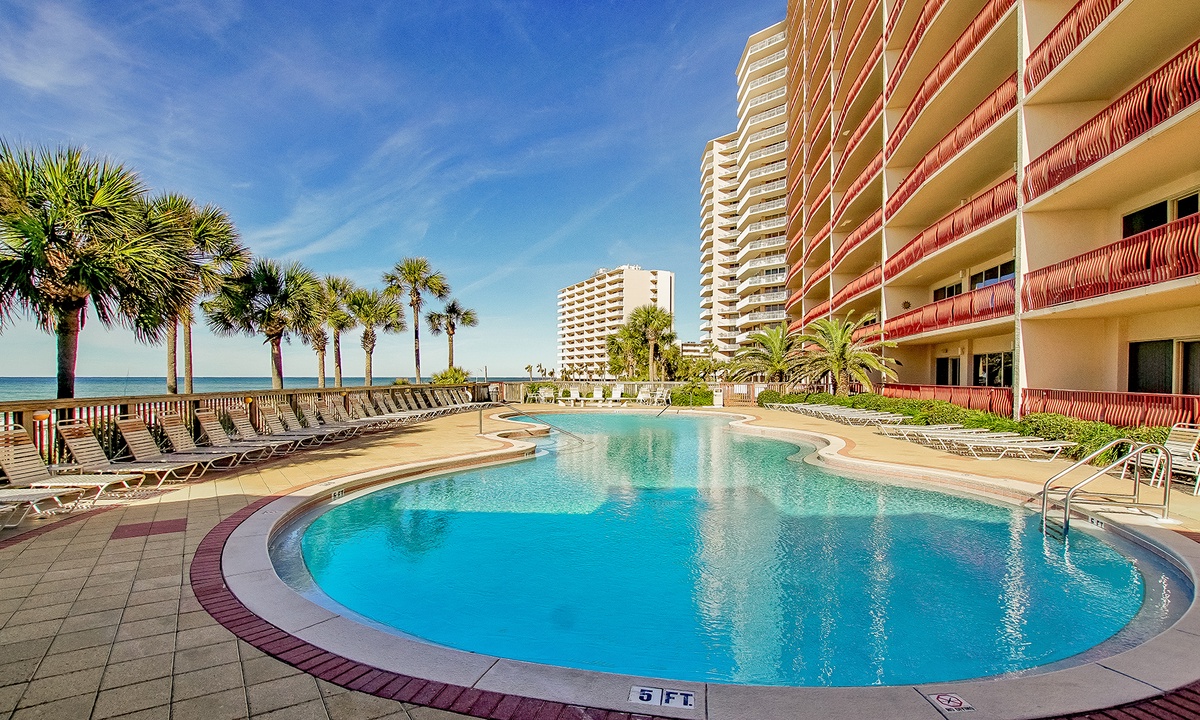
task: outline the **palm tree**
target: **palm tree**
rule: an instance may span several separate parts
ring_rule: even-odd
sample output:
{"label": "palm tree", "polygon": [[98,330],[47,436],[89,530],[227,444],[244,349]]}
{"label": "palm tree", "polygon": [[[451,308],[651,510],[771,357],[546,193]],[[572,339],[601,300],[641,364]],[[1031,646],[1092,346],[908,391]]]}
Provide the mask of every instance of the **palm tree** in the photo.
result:
{"label": "palm tree", "polygon": [[788,333],[786,322],[778,325],[751,333],[749,339],[752,344],[738,350],[734,357],[733,378],[741,380],[760,376],[768,382],[786,382],[793,376],[798,360],[795,350],[797,346],[796,336]]}
{"label": "palm tree", "polygon": [[31,318],[57,337],[57,397],[73,398],[79,334],[90,308],[105,327],[122,326],[131,329],[139,341],[154,342],[161,340],[170,319],[189,303],[195,289],[189,284],[192,260],[188,244],[170,221],[146,205],[144,187],[136,173],[117,163],[88,156],[74,147],[52,150],[17,149],[0,140],[0,322],[17,313]]}
{"label": "palm tree", "polygon": [[538,377],[544,378],[546,375],[546,369],[544,365],[539,362],[536,367],[538,373]]}
{"label": "palm tree", "polygon": [[673,342],[673,333],[669,339],[667,337],[673,325],[673,315],[655,305],[647,304],[635,308],[629,317],[628,324],[646,340],[649,349],[648,364],[649,381],[654,382],[656,378],[656,355],[657,347],[660,342]]}
{"label": "palm tree", "polygon": [[308,269],[298,263],[283,266],[272,260],[258,259],[244,275],[233,278],[222,287],[211,300],[201,303],[210,327],[217,335],[262,334],[271,348],[272,388],[283,388],[282,343],[292,333],[301,333],[312,324],[312,318],[322,300],[320,280]]}
{"label": "palm tree", "polygon": [[628,323],[619,328],[617,332],[611,334],[606,337],[606,350],[609,361],[609,371],[615,376],[627,379],[636,379],[639,372],[639,357],[645,346],[645,338],[641,335]]}
{"label": "palm tree", "polygon": [[326,299],[326,322],[332,334],[334,362],[334,387],[342,387],[342,371],[340,335],[357,327],[358,321],[345,307],[346,301],[357,289],[353,282],[346,278],[327,274],[323,281],[323,288]]}
{"label": "palm tree", "polygon": [[533,374],[534,366],[531,364],[525,366],[526,371],[528,372],[531,384],[533,381]]}
{"label": "palm tree", "polygon": [[[420,319],[424,293],[428,293],[439,299],[446,299],[451,291],[450,285],[443,274],[433,270],[427,258],[421,257],[410,257],[403,259],[395,265],[392,272],[385,273],[384,280],[387,285],[385,292],[395,297],[407,296],[414,319]],[[415,320],[413,329],[414,335],[415,384],[421,384],[420,342],[419,337],[419,321]]]}
{"label": "palm tree", "polygon": [[360,289],[349,296],[346,300],[347,309],[362,327],[361,345],[365,353],[365,385],[372,386],[372,358],[377,340],[377,329],[382,332],[393,333],[405,331],[406,325],[401,304],[393,298],[381,291]]}
{"label": "palm tree", "polygon": [[[165,194],[155,198],[151,204],[154,210],[173,218],[190,244],[195,272],[195,286],[200,294],[212,295],[231,277],[243,273],[250,264],[251,254],[240,242],[237,230],[226,213],[216,206],[207,205],[200,209],[192,199],[176,194]],[[175,358],[178,326],[182,321],[183,337],[184,393],[193,393],[192,329],[194,297],[179,316],[171,318],[167,334],[167,390],[171,393],[178,392]]]}
{"label": "palm tree", "polygon": [[801,344],[796,363],[797,376],[814,380],[828,375],[832,379],[834,394],[848,397],[851,378],[857,380],[869,389],[873,387],[869,372],[878,372],[885,378],[895,378],[896,374],[891,365],[896,361],[882,356],[881,350],[886,347],[894,347],[897,343],[878,339],[878,334],[856,339],[859,330],[876,322],[877,316],[872,311],[855,321],[850,314],[845,318],[819,319],[810,324],[807,332],[796,337],[796,342]]}
{"label": "palm tree", "polygon": [[452,299],[445,306],[441,312],[430,311],[426,317],[431,333],[436,336],[445,331],[448,341],[448,368],[454,368],[454,337],[458,326],[473,327],[478,325],[478,319],[476,313],[473,309],[464,308],[456,299]]}

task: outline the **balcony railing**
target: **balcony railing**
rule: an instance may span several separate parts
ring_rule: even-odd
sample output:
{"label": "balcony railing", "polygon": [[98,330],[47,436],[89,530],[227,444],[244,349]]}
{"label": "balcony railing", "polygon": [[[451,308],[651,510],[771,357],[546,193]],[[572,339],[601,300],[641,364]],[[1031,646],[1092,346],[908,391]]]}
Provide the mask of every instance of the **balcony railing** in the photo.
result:
{"label": "balcony railing", "polygon": [[752,116],[746,122],[747,126],[751,125],[785,115],[787,111],[786,105],[780,105]]}
{"label": "balcony railing", "polygon": [[753,197],[775,191],[784,189],[786,185],[786,178],[782,178],[777,180],[769,182],[751,189],[746,196],[748,198]]}
{"label": "balcony railing", "polygon": [[822,243],[828,241],[831,235],[832,229],[832,218],[820,229],[806,248],[803,256],[801,264],[806,264],[813,253]]}
{"label": "balcony railing", "polygon": [[808,142],[810,146],[814,145],[817,137],[828,121],[832,110],[832,103],[829,103],[818,117],[814,120],[810,121],[811,126],[808,137]]}
{"label": "balcony railing", "polygon": [[1027,62],[1024,78],[1026,92],[1031,91],[1051,74],[1058,65],[1069,55],[1119,6],[1127,0],[1080,0],[1066,15],[1063,19],[1031,53]]}
{"label": "balcony railing", "polygon": [[786,217],[778,217],[756,222],[746,227],[745,232],[748,233],[785,227],[786,225]]}
{"label": "balcony railing", "polygon": [[[883,96],[877,98],[875,102],[865,115],[859,125],[848,139],[833,175],[835,182],[839,179],[847,161],[874,123],[882,113],[883,107]],[[834,135],[840,135],[841,129],[840,124]]]}
{"label": "balcony railing", "polygon": [[895,214],[917,191],[925,182],[969,145],[983,135],[1003,117],[1016,108],[1017,100],[1017,81],[1015,73],[982,102],[921,159],[888,199],[888,215]]}
{"label": "balcony railing", "polygon": [[849,253],[875,234],[882,225],[882,209],[878,209],[861,224],[861,225],[848,235],[832,256],[832,264],[835,269]]}
{"label": "balcony railing", "polygon": [[885,36],[889,38],[893,35],[896,25],[903,12],[908,0],[897,0],[889,15],[888,21],[885,30]]}
{"label": "balcony railing", "polygon": [[825,185],[823,189],[818,194],[814,200],[809,206],[809,214],[814,215],[819,207],[830,197],[832,190],[832,184],[830,183]]}
{"label": "balcony railing", "polygon": [[751,152],[744,161],[751,162],[760,158],[779,152],[785,151],[787,143],[783,141],[759,149]]}
{"label": "balcony railing", "polygon": [[885,324],[885,336],[891,340],[943,329],[1010,316],[1014,313],[1014,281],[1008,280],[928,304],[890,319]]}
{"label": "balcony railing", "polygon": [[806,326],[817,319],[828,314],[830,307],[830,301],[826,300],[808,311],[803,317],[800,323],[801,328]]}
{"label": "balcony railing", "polygon": [[746,54],[750,55],[769,46],[783,41],[786,37],[786,33],[784,31],[758,42],[746,49]]}
{"label": "balcony railing", "polygon": [[757,258],[741,265],[741,269],[762,267],[782,264],[786,262],[785,253],[778,253]]}
{"label": "balcony railing", "polygon": [[782,134],[786,132],[786,122],[754,133],[748,137],[746,141],[748,145],[759,140],[776,135]]}
{"label": "balcony railing", "polygon": [[862,295],[879,287],[882,282],[882,266],[875,266],[849,283],[834,294],[831,300],[832,308],[836,310],[848,302]]}
{"label": "balcony railing", "polygon": [[846,191],[832,215],[834,219],[839,219],[845,210],[866,188],[882,171],[884,157],[882,149],[863,170]]}
{"label": "balcony railing", "polygon": [[786,238],[782,235],[773,237],[761,239],[750,243],[743,248],[744,251],[750,251],[767,248],[782,247],[786,242]]}
{"label": "balcony railing", "polygon": [[1029,273],[1025,277],[1022,294],[1024,310],[1028,311],[1152,285],[1194,275],[1200,274],[1200,214],[1188,217]]}
{"label": "balcony railing", "polygon": [[748,90],[752,90],[775,81],[782,78],[786,75],[786,68],[782,68],[761,77],[751,81],[747,87]]}
{"label": "balcony railing", "polygon": [[747,179],[752,179],[775,172],[786,169],[786,160],[780,160],[760,167],[748,172]]}
{"label": "balcony railing", "polygon": [[1017,181],[1015,175],[983,193],[967,204],[955,210],[924,230],[889,258],[885,264],[888,277],[893,277],[928,256],[960,240],[1006,215],[1015,211],[1017,203]]}
{"label": "balcony railing", "polygon": [[929,103],[961,65],[978,47],[1013,6],[1017,0],[990,0],[923,81],[914,98],[898,122],[895,130],[888,141],[887,149],[889,156],[893,153]]}
{"label": "balcony railing", "polygon": [[750,322],[767,322],[778,321],[786,319],[786,311],[778,310],[780,311],[767,311],[751,313],[745,316],[745,319]]}
{"label": "balcony railing", "polygon": [[1179,423],[1200,423],[1200,396],[1188,395],[1064,390],[1027,388],[1022,391],[1022,414],[1055,413],[1121,427],[1170,426]]}
{"label": "balcony railing", "polygon": [[1026,202],[1031,201],[1073,177],[1180,112],[1200,99],[1200,40],[1160,68],[1091,120],[1036,159],[1027,167],[1024,187]]}
{"label": "balcony railing", "polygon": [[747,68],[747,72],[750,73],[784,59],[786,56],[786,49],[781,49],[775,53],[752,63]]}
{"label": "balcony railing", "polygon": [[[886,91],[886,95],[890,97],[916,51],[934,17],[945,4],[946,0],[928,0],[923,7],[911,33],[895,62],[895,66],[891,73]],[[898,17],[898,13],[893,16],[893,21]]]}
{"label": "balcony railing", "polygon": [[[883,39],[880,37],[851,86],[845,98],[843,107],[848,108],[852,105],[858,94],[871,75],[883,52]],[[843,113],[839,119],[835,134],[840,130],[847,114]]]}
{"label": "balcony railing", "polygon": [[[844,56],[842,71],[835,86],[835,95],[840,88],[845,79],[845,73],[849,67],[848,60],[853,51],[857,47],[867,28],[873,15],[879,4],[879,0],[873,0],[866,8],[853,34],[845,45],[847,50]],[[847,36],[839,35],[839,49],[841,48],[843,39]],[[882,34],[879,43],[880,52],[882,49]]]}
{"label": "balcony railing", "polygon": [[1011,388],[1003,387],[983,387],[897,384],[888,383],[882,386],[880,392],[883,396],[900,399],[945,401],[969,409],[989,412],[1011,418],[1013,411],[1013,393]]}
{"label": "balcony railing", "polygon": [[807,295],[811,289],[824,279],[828,278],[831,270],[831,265],[830,261],[826,261],[813,272],[805,281],[802,288],[803,293]]}

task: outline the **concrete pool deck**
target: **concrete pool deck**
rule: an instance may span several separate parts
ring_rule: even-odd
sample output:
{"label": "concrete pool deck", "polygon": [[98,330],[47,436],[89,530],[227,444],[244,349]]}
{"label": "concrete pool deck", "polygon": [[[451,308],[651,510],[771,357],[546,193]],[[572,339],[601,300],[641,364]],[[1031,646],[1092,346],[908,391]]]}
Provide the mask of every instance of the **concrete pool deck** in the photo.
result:
{"label": "concrete pool deck", "polygon": [[[225,547],[219,524],[233,533],[250,512],[301,487],[389,471],[397,462],[416,463],[475,453],[502,453],[512,450],[511,443],[477,436],[476,414],[441,418],[409,430],[358,439],[298,456],[224,473],[147,499],[26,526],[0,537],[0,716],[26,717],[373,718],[449,719],[461,716],[445,710],[382,698],[318,678],[342,667],[332,678],[348,686],[370,689],[384,676],[324,662],[310,675],[255,648],[262,635],[243,640],[205,611],[192,585],[222,586],[221,576],[203,575]],[[867,431],[780,412],[746,408],[753,425],[766,424],[835,435],[851,442],[842,452],[852,458],[901,462],[1021,483],[1044,480],[1051,469],[1045,463],[971,461],[874,435]],[[458,692],[422,681],[408,689],[395,687],[397,697],[498,718],[600,718],[628,720],[628,712],[603,713],[557,701],[504,701],[498,691]],[[1182,689],[1167,699],[1092,717],[1200,717],[1200,693]],[[909,688],[863,715],[895,718],[903,708],[933,710],[923,697]],[[823,702],[804,708],[813,717],[833,717],[858,691],[829,689]],[[1200,505],[1187,491],[1172,498],[1182,528],[1200,529]],[[782,688],[772,694],[783,706],[760,708],[769,716],[795,715],[794,698]],[[242,635],[249,625],[229,621],[239,614],[226,604],[213,610]],[[745,701],[734,687],[720,700],[734,713]],[[485,433],[513,426],[487,415]],[[1166,670],[1170,657],[1145,659]]]}

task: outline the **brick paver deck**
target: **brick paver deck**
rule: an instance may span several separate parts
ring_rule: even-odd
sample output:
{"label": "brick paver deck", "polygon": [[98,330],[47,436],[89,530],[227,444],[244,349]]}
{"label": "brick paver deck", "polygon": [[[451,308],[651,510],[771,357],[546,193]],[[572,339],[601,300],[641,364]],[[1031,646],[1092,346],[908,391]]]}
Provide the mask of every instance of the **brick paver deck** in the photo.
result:
{"label": "brick paver deck", "polygon": [[[496,441],[475,437],[477,419],[474,415],[444,418],[398,434],[365,438],[222,474],[130,504],[101,506],[85,513],[25,527],[0,539],[0,715],[16,718],[277,718],[450,720],[464,715],[505,720],[526,719],[643,720],[647,717],[500,695],[397,676],[305,648],[251,615],[234,599],[222,596],[218,562],[222,541],[239,521],[271,497],[320,480],[389,465],[499,447]],[[1153,701],[1084,716],[1111,720],[1200,718],[1200,688],[1192,687]],[[761,413],[778,424],[801,424],[825,430],[845,430],[825,423]],[[872,437],[854,437],[856,455],[870,455]],[[1196,510],[1185,496],[1179,506],[1188,516]],[[880,454],[894,456],[896,447],[884,446]],[[500,426],[488,420],[486,431]]]}

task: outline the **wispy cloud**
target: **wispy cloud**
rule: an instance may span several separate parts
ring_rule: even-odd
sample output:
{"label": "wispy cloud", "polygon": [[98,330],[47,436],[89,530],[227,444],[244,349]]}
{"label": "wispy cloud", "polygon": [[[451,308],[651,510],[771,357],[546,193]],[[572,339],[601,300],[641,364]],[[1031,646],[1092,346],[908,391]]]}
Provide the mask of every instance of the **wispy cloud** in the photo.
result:
{"label": "wispy cloud", "polygon": [[37,91],[55,91],[88,87],[90,92],[103,92],[114,72],[122,74],[128,59],[119,45],[106,33],[78,13],[63,5],[52,3],[14,3],[6,13],[0,13],[0,35],[4,40],[0,45],[0,75],[23,87]]}

